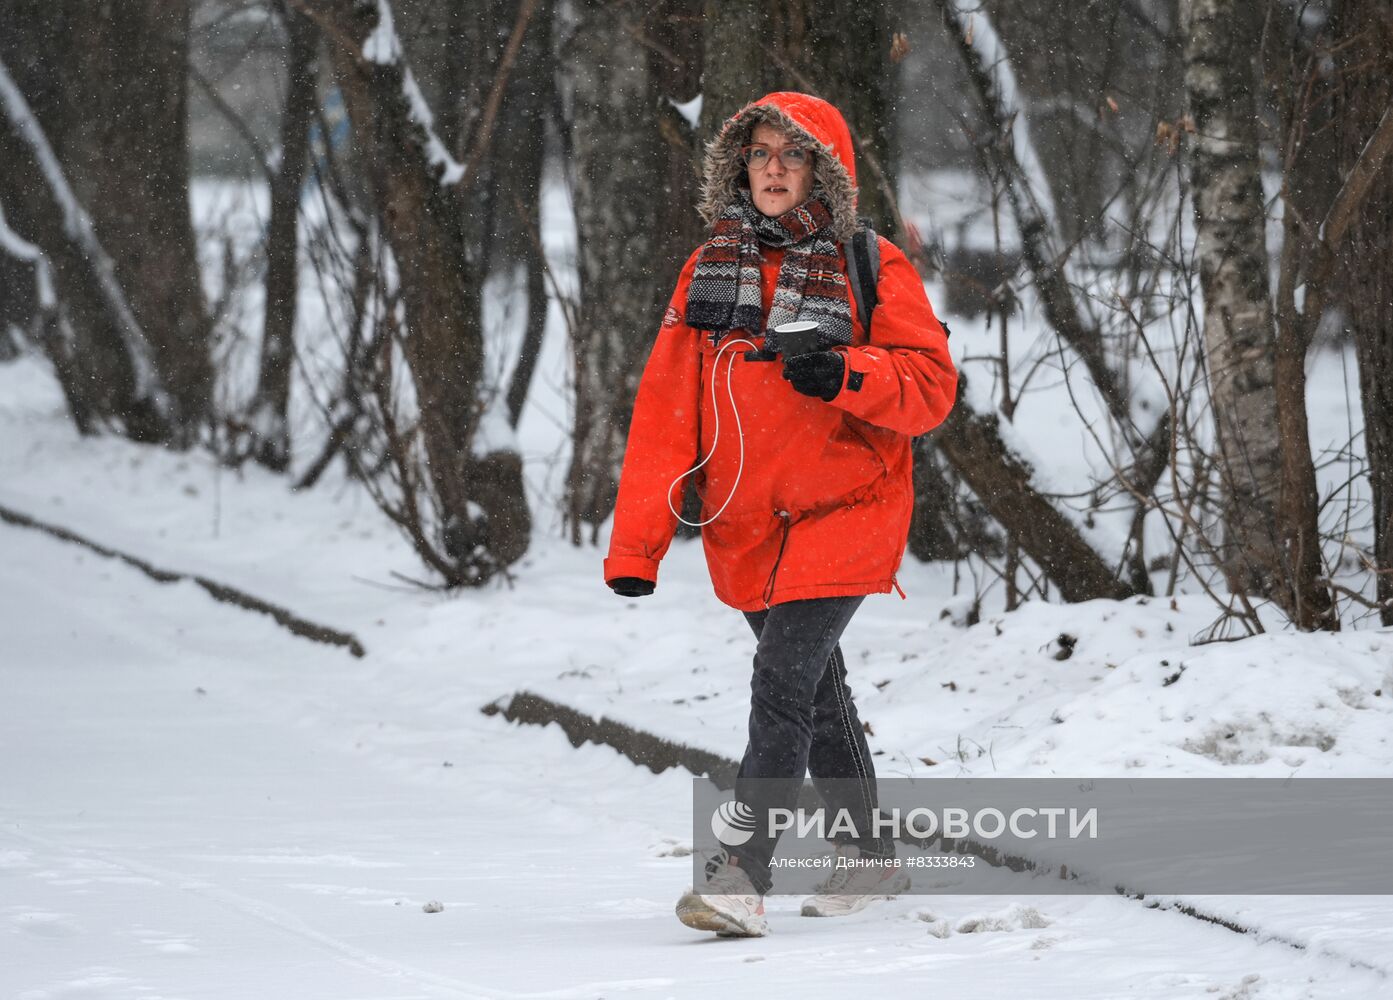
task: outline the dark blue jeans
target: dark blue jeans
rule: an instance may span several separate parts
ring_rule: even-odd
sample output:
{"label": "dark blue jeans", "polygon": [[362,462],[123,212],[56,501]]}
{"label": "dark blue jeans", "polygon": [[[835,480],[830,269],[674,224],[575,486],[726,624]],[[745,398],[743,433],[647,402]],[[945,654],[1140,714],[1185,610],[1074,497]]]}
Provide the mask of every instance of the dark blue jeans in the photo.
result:
{"label": "dark blue jeans", "polygon": [[847,839],[866,853],[893,854],[893,841],[870,836],[877,803],[874,767],[846,678],[846,665],[838,640],[865,598],[858,596],[800,600],[776,605],[766,611],[744,613],[758,640],[751,683],[752,695],[748,742],[738,774],[734,798],[752,807],[756,818],[756,836],[731,852],[762,894],[771,886],[770,864],[778,837],[766,835],[768,809],[794,809],[806,775],[810,773],[830,820],[844,807],[861,837]]}

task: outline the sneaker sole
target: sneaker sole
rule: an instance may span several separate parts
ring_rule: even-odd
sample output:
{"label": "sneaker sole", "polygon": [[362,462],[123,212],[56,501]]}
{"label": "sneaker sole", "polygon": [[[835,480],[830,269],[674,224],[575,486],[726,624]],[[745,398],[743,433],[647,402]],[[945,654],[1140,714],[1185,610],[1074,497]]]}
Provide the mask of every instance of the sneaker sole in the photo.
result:
{"label": "sneaker sole", "polygon": [[676,915],[683,924],[694,929],[713,932],[722,937],[763,937],[769,932],[767,922],[761,917],[755,917],[744,924],[712,908],[698,895],[690,894],[682,897],[676,908]]}

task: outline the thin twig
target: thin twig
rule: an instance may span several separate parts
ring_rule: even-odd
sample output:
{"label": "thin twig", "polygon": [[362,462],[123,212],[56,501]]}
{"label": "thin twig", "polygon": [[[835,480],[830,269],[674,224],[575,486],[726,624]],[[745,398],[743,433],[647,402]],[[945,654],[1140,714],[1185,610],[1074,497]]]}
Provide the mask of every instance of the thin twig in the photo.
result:
{"label": "thin twig", "polygon": [[539,0],[522,0],[512,32],[502,55],[479,123],[476,130],[471,151],[465,163],[460,182],[460,190],[467,190],[488,149],[495,128],[507,81],[529,23],[535,12]]}

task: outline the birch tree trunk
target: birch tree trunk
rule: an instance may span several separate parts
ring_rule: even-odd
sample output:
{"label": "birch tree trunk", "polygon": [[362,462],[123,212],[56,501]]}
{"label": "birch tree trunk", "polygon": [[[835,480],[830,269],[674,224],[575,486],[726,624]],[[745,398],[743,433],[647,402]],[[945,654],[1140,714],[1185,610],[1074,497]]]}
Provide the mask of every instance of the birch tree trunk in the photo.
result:
{"label": "birch tree trunk", "polygon": [[1269,284],[1263,191],[1259,172],[1255,56],[1258,49],[1260,9],[1238,0],[1186,0],[1183,9],[1187,33],[1185,82],[1196,134],[1190,158],[1190,182],[1197,227],[1197,248],[1204,301],[1203,334],[1216,433],[1225,535],[1220,551],[1222,567],[1231,588],[1282,598],[1285,573],[1277,524],[1282,470],[1274,371],[1276,345]]}
{"label": "birch tree trunk", "polygon": [[[582,303],[578,328],[574,331],[575,411],[572,460],[568,477],[568,502],[573,543],[581,543],[581,525],[590,525],[592,537],[613,510],[634,396],[648,348],[658,326],[665,297],[659,290],[657,221],[662,192],[655,187],[655,167],[663,158],[657,118],[657,102],[646,51],[624,21],[633,9],[605,0],[592,0],[578,5],[579,23],[566,61],[574,83],[572,118],[576,177],[575,204]],[[674,280],[671,273],[660,276],[665,283]]]}

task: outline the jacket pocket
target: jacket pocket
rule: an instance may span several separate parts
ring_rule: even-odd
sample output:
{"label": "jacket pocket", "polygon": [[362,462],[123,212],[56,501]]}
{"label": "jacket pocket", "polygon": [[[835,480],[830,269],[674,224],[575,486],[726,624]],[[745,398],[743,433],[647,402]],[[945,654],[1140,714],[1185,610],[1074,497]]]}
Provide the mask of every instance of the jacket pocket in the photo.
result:
{"label": "jacket pocket", "polygon": [[774,497],[778,506],[798,514],[813,514],[849,504],[875,490],[887,475],[887,464],[871,441],[836,409],[827,406],[828,420],[806,428],[787,443],[780,485]]}

